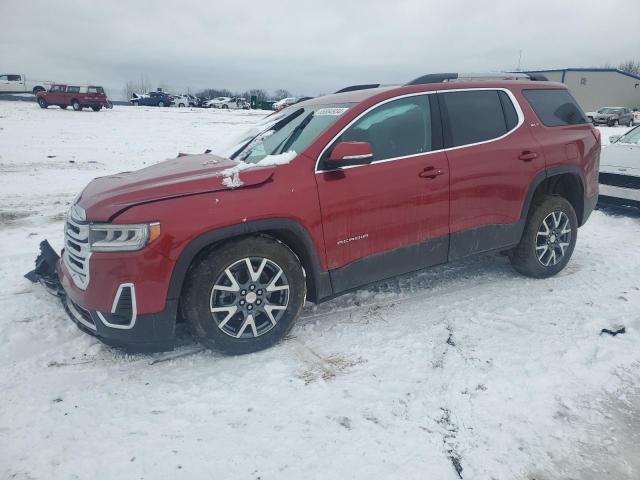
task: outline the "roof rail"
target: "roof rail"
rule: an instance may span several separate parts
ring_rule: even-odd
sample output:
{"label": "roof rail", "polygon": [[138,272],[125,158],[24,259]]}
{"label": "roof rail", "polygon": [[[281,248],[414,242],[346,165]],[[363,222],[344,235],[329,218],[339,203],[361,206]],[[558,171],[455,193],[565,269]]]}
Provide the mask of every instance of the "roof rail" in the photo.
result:
{"label": "roof rail", "polygon": [[437,73],[424,75],[409,82],[405,85],[416,85],[457,81],[492,80],[518,80],[547,81],[547,76],[537,73],[509,72],[489,72],[487,73]]}
{"label": "roof rail", "polygon": [[348,92],[366,89],[376,88],[380,86],[380,84],[363,84],[361,85],[354,85],[345,87],[333,93],[336,93],[334,94]]}

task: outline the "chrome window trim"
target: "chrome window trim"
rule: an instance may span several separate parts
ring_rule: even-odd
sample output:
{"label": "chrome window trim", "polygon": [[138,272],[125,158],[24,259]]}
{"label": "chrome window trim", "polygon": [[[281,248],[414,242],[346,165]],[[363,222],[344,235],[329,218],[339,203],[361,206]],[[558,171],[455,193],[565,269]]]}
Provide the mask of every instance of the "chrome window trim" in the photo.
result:
{"label": "chrome window trim", "polygon": [[134,328],[137,318],[137,305],[135,287],[133,283],[124,283],[119,285],[117,292],[114,299],[110,313],[115,314],[120,297],[124,288],[129,287],[131,291],[132,313],[130,323],[126,325],[114,324],[108,321],[101,312],[97,311],[96,313],[104,325],[111,328],[126,330]]}
{"label": "chrome window trim", "polygon": [[[514,94],[508,88],[496,87],[484,87],[480,88],[473,88],[451,89],[412,93],[390,98],[377,103],[367,109],[356,117],[350,122],[333,137],[322,150],[316,161],[314,172],[315,174],[370,166],[383,163],[411,158],[476,146],[502,140],[520,128],[524,122],[524,114],[520,105]],[[515,127],[499,137],[475,143],[429,151],[415,154],[391,158],[372,162],[368,164],[347,166],[336,169],[319,170],[319,166],[320,162],[327,149],[349,128],[362,117],[374,109],[389,102],[410,97],[431,95],[440,93],[457,92],[464,92],[466,91],[501,91],[505,92],[511,101],[518,116],[518,121]]]}

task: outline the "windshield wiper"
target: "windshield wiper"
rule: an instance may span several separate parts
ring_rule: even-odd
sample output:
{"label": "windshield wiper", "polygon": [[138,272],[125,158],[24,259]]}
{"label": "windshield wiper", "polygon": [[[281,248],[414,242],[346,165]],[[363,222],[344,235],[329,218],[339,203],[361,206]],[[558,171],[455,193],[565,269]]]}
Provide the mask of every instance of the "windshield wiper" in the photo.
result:
{"label": "windshield wiper", "polygon": [[273,151],[275,153],[282,153],[287,151],[290,147],[298,138],[304,129],[310,122],[314,116],[314,112],[312,112],[304,118],[300,124],[295,127],[289,136],[282,141]]}
{"label": "windshield wiper", "polygon": [[234,159],[239,155],[251,145],[253,144],[255,140],[269,131],[273,131],[276,132],[282,128],[303,113],[305,109],[300,108],[284,118],[276,122],[272,125],[261,131],[253,137],[252,137],[241,145],[229,158]]}

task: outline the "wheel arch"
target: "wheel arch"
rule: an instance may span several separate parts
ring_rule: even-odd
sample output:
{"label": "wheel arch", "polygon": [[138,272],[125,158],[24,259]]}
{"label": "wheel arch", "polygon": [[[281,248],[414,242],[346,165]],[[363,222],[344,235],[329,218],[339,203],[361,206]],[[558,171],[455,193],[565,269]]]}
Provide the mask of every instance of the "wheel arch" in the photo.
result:
{"label": "wheel arch", "polygon": [[588,214],[585,209],[585,183],[581,170],[576,166],[562,166],[549,169],[539,173],[534,179],[530,185],[521,213],[521,219],[526,219],[529,213],[530,207],[536,196],[543,194],[552,194],[559,195],[567,199],[571,204],[575,210],[579,226],[583,225],[587,218]]}
{"label": "wheel arch", "polygon": [[289,219],[282,218],[253,221],[213,230],[202,234],[190,241],[180,254],[172,273],[167,298],[168,300],[180,298],[185,279],[190,268],[194,261],[200,254],[222,242],[252,235],[264,235],[274,238],[290,248],[299,259],[304,269],[307,286],[307,297],[310,301],[317,302],[322,299],[331,296],[332,291],[328,272],[322,270],[319,255],[309,232],[299,222]]}
{"label": "wheel arch", "polygon": [[35,95],[37,95],[38,92],[42,91],[46,91],[46,90],[43,86],[37,85],[32,89],[32,93]]}

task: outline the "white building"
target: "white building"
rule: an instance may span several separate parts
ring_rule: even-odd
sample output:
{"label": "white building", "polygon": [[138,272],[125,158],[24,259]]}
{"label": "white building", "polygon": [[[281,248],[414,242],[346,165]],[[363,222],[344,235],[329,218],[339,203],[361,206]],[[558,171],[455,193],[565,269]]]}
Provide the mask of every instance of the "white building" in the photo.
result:
{"label": "white building", "polygon": [[578,102],[585,111],[592,111],[607,106],[617,106],[640,110],[640,77],[617,69],[603,68],[568,68],[564,69],[528,71],[524,73],[542,73],[551,81],[561,82],[567,85]]}

